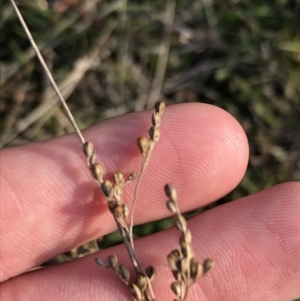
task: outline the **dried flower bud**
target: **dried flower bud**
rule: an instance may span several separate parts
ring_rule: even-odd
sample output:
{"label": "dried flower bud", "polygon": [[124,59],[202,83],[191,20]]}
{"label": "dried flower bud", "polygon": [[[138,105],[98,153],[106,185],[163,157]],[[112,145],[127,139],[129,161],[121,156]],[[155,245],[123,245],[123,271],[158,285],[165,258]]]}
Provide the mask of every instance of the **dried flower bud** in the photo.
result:
{"label": "dried flower bud", "polygon": [[213,260],[209,258],[205,260],[204,259],[203,266],[203,270],[204,274],[206,274],[213,268],[214,264]]}
{"label": "dried flower bud", "polygon": [[152,266],[148,266],[145,271],[148,278],[149,278],[150,282],[154,279],[155,273],[155,268]]}
{"label": "dried flower bud", "polygon": [[136,301],[142,301],[143,299],[142,294],[140,290],[136,284],[132,283],[128,285],[128,288],[131,294]]}
{"label": "dried flower bud", "polygon": [[166,196],[172,200],[175,201],[177,200],[177,194],[175,189],[172,185],[168,184],[166,186],[165,184],[165,188],[164,186]]}
{"label": "dried flower bud", "polygon": [[176,281],[171,283],[171,288],[175,295],[179,297],[181,296],[182,292],[182,288],[180,283]]}
{"label": "dried flower bud", "polygon": [[105,196],[109,199],[111,199],[113,192],[113,187],[112,183],[108,180],[105,180],[101,185],[102,190]]}
{"label": "dried flower bud", "polygon": [[125,181],[123,173],[119,172],[117,173],[115,173],[114,176],[115,183],[118,185],[122,185],[125,184]]}
{"label": "dried flower bud", "polygon": [[155,105],[155,109],[156,113],[159,113],[157,114],[162,115],[164,111],[165,107],[165,103],[163,102],[157,102]]}

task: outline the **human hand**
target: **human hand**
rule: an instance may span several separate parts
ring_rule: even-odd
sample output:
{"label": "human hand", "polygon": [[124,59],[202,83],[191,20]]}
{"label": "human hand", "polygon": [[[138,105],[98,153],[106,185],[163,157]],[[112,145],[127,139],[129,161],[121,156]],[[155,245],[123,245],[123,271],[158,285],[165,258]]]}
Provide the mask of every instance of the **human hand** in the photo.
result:
{"label": "human hand", "polygon": [[[104,197],[94,183],[75,134],[48,141],[1,150],[1,197],[0,201],[1,225],[0,290],[1,300],[42,300],[46,301],[59,300],[132,300],[123,283],[111,272],[96,265],[93,258],[117,254],[120,261],[130,265],[124,246],[120,245],[76,260],[27,273],[25,272],[57,255],[95,238],[108,233],[115,229],[113,218],[107,209]],[[192,286],[187,300],[257,301],[268,300],[289,301],[300,296],[300,183],[293,182],[278,185],[248,197],[214,208],[187,221],[192,232],[195,258],[201,261],[210,256],[217,266],[205,277]],[[248,158],[248,147],[246,137],[240,125],[227,113],[216,107],[203,104],[186,104],[168,107],[163,115],[161,127],[161,137],[155,148],[141,183],[135,214],[135,223],[142,223],[166,217],[170,214],[165,205],[166,198],[162,190],[166,183],[172,183],[177,190],[180,209],[184,212],[206,205],[230,192],[240,181],[246,169]],[[120,171],[128,173],[140,170],[141,156],[136,146],[136,138],[145,134],[149,126],[149,111],[117,117],[84,131],[85,139],[94,143],[98,160],[109,173]],[[158,300],[173,300],[174,296],[168,286],[174,280],[167,265],[166,255],[178,245],[178,231],[170,229],[135,241],[135,249],[145,266],[152,264],[157,270],[153,285]],[[134,184],[129,184],[126,190],[125,201],[130,207]]]}

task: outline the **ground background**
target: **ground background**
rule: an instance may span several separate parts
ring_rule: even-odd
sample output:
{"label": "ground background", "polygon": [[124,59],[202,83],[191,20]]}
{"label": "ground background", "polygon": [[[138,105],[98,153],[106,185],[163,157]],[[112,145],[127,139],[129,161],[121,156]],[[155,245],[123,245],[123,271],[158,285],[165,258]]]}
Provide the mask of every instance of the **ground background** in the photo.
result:
{"label": "ground background", "polygon": [[[151,107],[158,97],[168,104],[187,102],[205,102],[224,108],[238,119],[247,133],[251,149],[248,171],[239,186],[218,203],[230,201],[282,182],[300,179],[300,2],[296,0],[253,1],[247,0],[191,0],[187,1],[89,0],[82,1],[74,0],[47,1],[43,0],[17,1],[23,15],[78,123],[83,128],[114,116]],[[1,5],[1,34],[0,38],[1,86],[0,129],[2,146],[6,147],[55,137],[73,131],[49,86],[49,82],[33,52],[9,2],[2,0]],[[136,236],[146,235],[170,226],[170,220],[140,226],[136,231]],[[87,245],[55,259],[51,263],[83,255],[92,249]],[[114,234],[98,240],[100,248],[120,241],[118,235]]]}

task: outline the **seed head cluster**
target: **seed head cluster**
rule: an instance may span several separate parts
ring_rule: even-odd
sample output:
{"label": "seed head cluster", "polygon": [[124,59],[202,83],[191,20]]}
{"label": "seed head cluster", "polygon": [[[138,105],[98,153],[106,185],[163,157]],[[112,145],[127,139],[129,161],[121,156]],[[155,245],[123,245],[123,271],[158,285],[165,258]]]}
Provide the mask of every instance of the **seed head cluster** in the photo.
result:
{"label": "seed head cluster", "polygon": [[[111,255],[105,260],[98,258],[95,259],[96,263],[102,267],[113,271],[125,284],[134,300],[139,301],[156,301],[151,282],[153,281],[155,274],[155,268],[150,265],[145,269],[140,262],[134,248],[132,231],[134,206],[137,198],[137,191],[141,176],[147,166],[156,142],[159,140],[161,119],[166,105],[162,102],[158,102],[155,106],[155,110],[152,116],[152,125],[149,130],[149,137],[142,137],[138,138],[137,143],[143,157],[143,161],[140,174],[132,173],[126,179],[122,172],[115,173],[112,181],[104,179],[103,169],[101,164],[97,163],[95,151],[92,143],[86,142],[83,146],[84,153],[86,156],[88,165],[97,184],[102,191],[106,199],[108,207],[115,221],[133,266],[135,274],[131,275],[128,267],[124,264],[120,263],[116,255]],[[179,240],[180,248],[172,251],[167,255],[167,260],[175,280],[171,284],[171,288],[177,297],[174,301],[182,301],[186,299],[190,286],[211,270],[213,263],[212,259],[207,259],[202,263],[195,261],[192,245],[192,236],[190,231],[187,226],[187,222],[183,215],[181,214],[177,204],[177,194],[175,188],[170,185],[165,185],[165,192],[168,198],[167,207],[174,216],[174,224],[181,233]],[[128,222],[129,208],[123,201],[123,190],[126,184],[136,179],[137,181],[131,213],[132,217],[130,223]]]}

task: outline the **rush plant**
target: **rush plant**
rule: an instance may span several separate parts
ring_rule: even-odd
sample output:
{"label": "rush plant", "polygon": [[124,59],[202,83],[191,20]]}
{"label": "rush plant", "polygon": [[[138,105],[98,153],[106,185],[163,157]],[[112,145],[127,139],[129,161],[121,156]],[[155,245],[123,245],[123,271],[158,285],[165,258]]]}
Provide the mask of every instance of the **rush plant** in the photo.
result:
{"label": "rush plant", "polygon": [[[146,268],[142,265],[135,250],[132,229],[134,222],[134,209],[137,199],[138,188],[144,171],[148,164],[155,145],[159,141],[161,120],[165,109],[165,104],[162,102],[156,102],[154,112],[152,115],[152,125],[149,129],[149,137],[141,137],[137,139],[137,144],[143,158],[143,162],[139,174],[133,172],[127,177],[121,172],[115,172],[113,181],[105,179],[101,163],[97,162],[96,153],[93,144],[85,140],[76,124],[72,115],[53,79],[15,3],[11,0],[11,2],[26,33],[50,81],[62,103],[71,122],[81,142],[84,153],[87,159],[87,164],[97,185],[105,197],[108,208],[115,222],[133,266],[134,274],[131,274],[128,267],[124,264],[120,263],[116,255],[112,254],[105,260],[100,258],[96,258],[96,263],[102,267],[112,271],[122,280],[127,287],[133,299],[137,301],[156,301],[155,293],[152,287],[152,282],[155,276],[155,267],[149,264]],[[179,242],[179,247],[171,251],[165,258],[168,263],[175,280],[170,286],[176,297],[175,301],[182,301],[186,299],[188,294],[189,288],[200,278],[208,273],[213,266],[213,260],[207,259],[201,263],[195,260],[192,244],[192,235],[188,227],[186,220],[180,211],[177,202],[177,196],[175,188],[168,183],[165,187],[165,193],[168,199],[165,204],[174,217],[174,224],[180,233]],[[135,190],[132,208],[129,208],[123,201],[123,193],[128,183],[136,180]]]}

